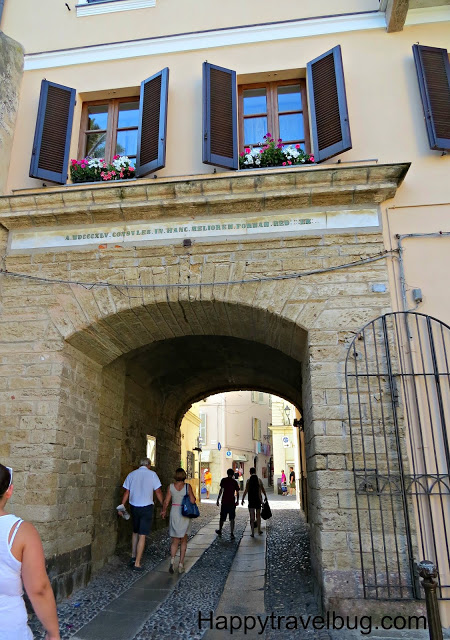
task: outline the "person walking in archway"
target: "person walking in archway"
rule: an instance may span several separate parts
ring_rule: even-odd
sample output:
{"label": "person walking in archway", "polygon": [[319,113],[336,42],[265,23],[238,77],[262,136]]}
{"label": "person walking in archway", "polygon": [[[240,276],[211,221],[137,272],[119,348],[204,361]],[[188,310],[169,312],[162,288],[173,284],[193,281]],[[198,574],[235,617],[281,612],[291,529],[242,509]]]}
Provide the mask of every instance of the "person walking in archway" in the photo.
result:
{"label": "person walking in archway", "polygon": [[295,495],[295,474],[294,469],[291,465],[290,467],[289,482],[289,495]]}
{"label": "person walking in archway", "polygon": [[187,548],[188,537],[191,527],[191,519],[182,515],[182,501],[185,495],[188,495],[191,503],[194,504],[196,500],[191,485],[185,482],[186,478],[186,473],[184,469],[178,468],[175,472],[174,478],[175,482],[170,484],[166,494],[161,515],[164,519],[166,516],[167,509],[172,499],[172,505],[170,515],[169,535],[171,536],[171,558],[169,572],[173,574],[175,557],[179,546],[180,546],[180,560],[178,568],[179,573],[184,573],[184,560]]}
{"label": "person walking in archway", "polygon": [[228,515],[230,521],[231,539],[235,539],[234,531],[236,508],[239,503],[239,493],[240,487],[234,476],[234,472],[231,468],[227,470],[227,477],[221,479],[220,489],[216,504],[219,506],[219,502],[222,496],[220,516],[219,529],[215,532],[221,537],[223,525]]}
{"label": "person walking in archway", "polygon": [[205,469],[204,478],[206,489],[206,498],[209,499],[211,490],[212,482],[212,475],[209,469],[207,468]]}
{"label": "person walking in archway", "polygon": [[261,525],[261,514],[262,494],[267,501],[267,495],[261,479],[256,474],[256,470],[253,466],[250,470],[250,477],[247,481],[241,504],[244,505],[244,501],[247,494],[248,494],[248,506],[250,517],[251,533],[251,537],[254,537],[255,521],[255,516],[258,532],[260,534],[262,534]]}
{"label": "person walking in archway", "polygon": [[283,496],[287,496],[287,483],[286,476],[283,468],[281,471],[281,486],[282,494]]}
{"label": "person walking in archway", "polygon": [[45,640],[60,640],[59,627],[55,599],[45,567],[45,559],[41,540],[37,531],[33,525],[5,511],[5,507],[13,492],[13,469],[0,464],[0,639],[5,640],[33,640],[33,635],[27,624],[27,613],[23,597],[22,581],[33,608],[46,631]]}
{"label": "person walking in archway", "polygon": [[146,457],[141,459],[139,468],[127,475],[123,487],[125,490],[122,500],[123,507],[129,500],[133,526],[131,559],[129,564],[134,571],[142,571],[141,562],[145,546],[145,541],[146,537],[150,532],[152,523],[154,502],[154,493],[163,506],[163,495],[161,489],[161,483],[158,476],[150,467],[150,459]]}

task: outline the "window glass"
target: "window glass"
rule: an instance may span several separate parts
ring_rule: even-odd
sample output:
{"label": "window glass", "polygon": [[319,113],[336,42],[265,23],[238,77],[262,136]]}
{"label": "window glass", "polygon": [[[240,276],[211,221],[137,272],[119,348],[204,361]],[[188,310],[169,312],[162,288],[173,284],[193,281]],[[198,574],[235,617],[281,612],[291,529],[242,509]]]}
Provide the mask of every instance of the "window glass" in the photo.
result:
{"label": "window glass", "polygon": [[147,457],[150,459],[150,463],[153,468],[156,464],[156,438],[150,435],[147,435],[147,448],[146,453]]}
{"label": "window glass", "polygon": [[246,118],[244,121],[244,137],[245,145],[254,145],[263,142],[263,138],[267,131],[267,117],[259,117],[255,118]]}
{"label": "window glass", "polygon": [[294,85],[290,86],[282,86],[278,87],[278,109],[280,112],[289,111],[297,111],[302,110],[302,103],[300,85]]}
{"label": "window glass", "polygon": [[119,129],[123,128],[134,127],[138,127],[139,109],[139,102],[131,102],[127,103],[119,103],[118,127]]}
{"label": "window glass", "polygon": [[117,140],[115,153],[121,155],[132,156],[136,156],[137,150],[137,130],[129,130],[125,131],[119,131],[117,134]]}
{"label": "window glass", "polygon": [[261,88],[257,89],[244,90],[243,95],[243,101],[244,115],[263,114],[267,112],[266,88]]}
{"label": "window glass", "polygon": [[290,114],[288,115],[283,115],[279,116],[279,122],[280,138],[284,141],[304,140],[303,116],[300,114]]}
{"label": "window glass", "polygon": [[88,106],[88,130],[107,130],[108,112],[108,105],[96,105],[94,106]]}
{"label": "window glass", "polygon": [[85,156],[89,156],[95,158],[104,158],[105,154],[106,138],[106,133],[91,133],[86,135],[86,149]]}

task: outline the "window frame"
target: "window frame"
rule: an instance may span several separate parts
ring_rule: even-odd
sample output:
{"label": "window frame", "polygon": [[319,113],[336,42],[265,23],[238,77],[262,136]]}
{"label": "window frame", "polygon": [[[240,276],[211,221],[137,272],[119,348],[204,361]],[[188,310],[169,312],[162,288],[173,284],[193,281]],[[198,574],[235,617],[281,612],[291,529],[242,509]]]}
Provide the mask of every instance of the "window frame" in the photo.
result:
{"label": "window frame", "polygon": [[[279,124],[278,99],[277,89],[281,86],[285,86],[300,85],[300,89],[302,101],[302,112],[303,116],[305,153],[310,154],[311,150],[310,130],[308,108],[306,83],[306,79],[302,78],[293,78],[291,79],[274,81],[251,83],[246,83],[238,86],[239,151],[243,151],[247,147],[253,148],[257,145],[244,145],[244,116],[243,99],[245,90],[266,88],[267,116],[267,127],[273,138],[276,142],[280,138],[279,131]],[[296,113],[296,111],[291,112],[280,112],[283,114]],[[259,115],[254,113],[253,118]],[[297,144],[288,142],[285,144]]]}
{"label": "window frame", "polygon": [[[207,446],[207,412],[203,411],[199,411],[200,424],[199,425],[199,445]],[[202,435],[202,431],[204,434],[204,440],[202,436]]]}
{"label": "window frame", "polygon": [[[78,148],[78,157],[82,158],[86,157],[86,145],[89,132],[87,127],[88,121],[88,107],[95,106],[108,105],[108,125],[106,130],[105,151],[104,159],[107,163],[111,163],[114,155],[116,155],[114,150],[117,137],[118,128],[119,106],[122,103],[136,102],[139,111],[140,101],[140,96],[128,96],[130,97],[109,98],[83,102],[80,123],[80,134]],[[139,133],[139,121],[136,127],[130,127],[120,128],[120,131],[135,130]],[[136,167],[137,159],[137,148],[136,155],[129,158]]]}

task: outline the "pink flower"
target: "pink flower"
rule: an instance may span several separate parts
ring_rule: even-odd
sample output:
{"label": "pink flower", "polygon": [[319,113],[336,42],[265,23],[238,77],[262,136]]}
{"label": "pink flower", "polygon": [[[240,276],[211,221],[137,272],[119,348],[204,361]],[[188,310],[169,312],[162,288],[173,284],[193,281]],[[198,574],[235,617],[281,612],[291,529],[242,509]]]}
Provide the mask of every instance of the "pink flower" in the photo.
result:
{"label": "pink flower", "polygon": [[71,159],[71,162],[72,166],[77,165],[77,160],[75,159]]}
{"label": "pink flower", "polygon": [[300,144],[296,144],[295,147],[296,149],[300,149]]}
{"label": "pink flower", "polygon": [[264,151],[266,149],[264,148],[265,149],[260,149],[260,151],[259,151],[261,155]]}
{"label": "pink flower", "polygon": [[132,166],[129,166],[128,170],[130,171],[134,171],[136,169]]}
{"label": "pink flower", "polygon": [[81,161],[77,161],[77,165],[81,165],[83,163]]}
{"label": "pink flower", "polygon": [[114,154],[113,160],[115,160],[119,159],[120,156],[116,154],[115,156]]}
{"label": "pink flower", "polygon": [[120,175],[120,178],[123,178],[124,176],[123,172],[121,171],[119,175]]}
{"label": "pink flower", "polygon": [[245,152],[243,151],[241,152],[240,153],[240,157],[244,157],[245,156]]}
{"label": "pink flower", "polygon": [[282,149],[283,144],[282,146],[282,144],[278,144],[277,147],[278,149]]}
{"label": "pink flower", "polygon": [[279,140],[278,138],[278,142],[281,143],[282,141],[281,137]]}
{"label": "pink flower", "polygon": [[248,154],[251,152],[250,148],[245,148],[245,153]]}
{"label": "pink flower", "polygon": [[314,156],[311,155],[309,159],[311,162],[314,162]]}
{"label": "pink flower", "polygon": [[266,137],[269,138],[271,138],[272,137],[270,133],[267,133]]}
{"label": "pink flower", "polygon": [[283,161],[282,166],[286,166],[286,162],[284,162]]}
{"label": "pink flower", "polygon": [[292,165],[292,162],[290,161],[288,161],[288,165]]}

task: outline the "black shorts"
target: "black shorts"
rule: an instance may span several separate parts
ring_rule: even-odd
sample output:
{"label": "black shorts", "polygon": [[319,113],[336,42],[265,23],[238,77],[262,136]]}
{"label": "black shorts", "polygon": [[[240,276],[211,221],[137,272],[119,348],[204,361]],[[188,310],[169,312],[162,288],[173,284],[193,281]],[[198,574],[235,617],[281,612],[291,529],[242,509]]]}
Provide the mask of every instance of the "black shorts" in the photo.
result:
{"label": "black shorts", "polygon": [[229,517],[230,521],[235,519],[236,509],[236,508],[235,504],[231,505],[221,504],[220,519],[224,522],[227,518],[227,514]]}
{"label": "black shorts", "polygon": [[153,510],[153,505],[138,507],[130,505],[133,527],[133,532],[142,535],[149,535],[151,529]]}

